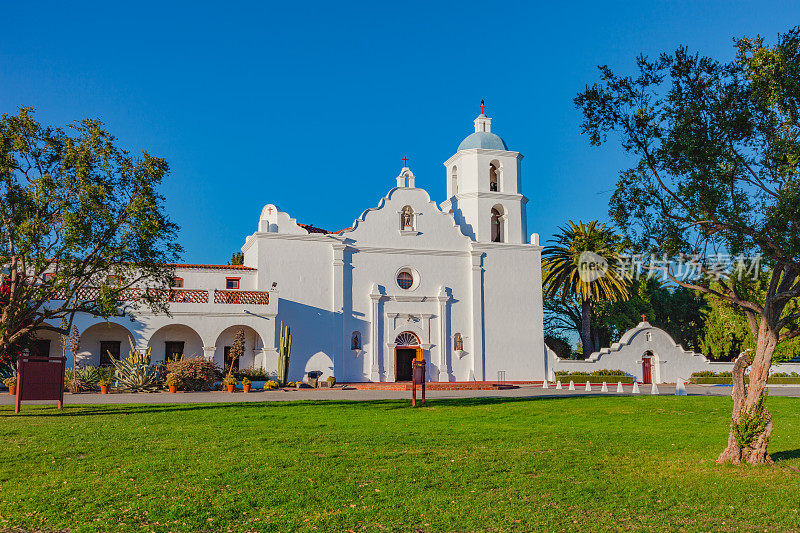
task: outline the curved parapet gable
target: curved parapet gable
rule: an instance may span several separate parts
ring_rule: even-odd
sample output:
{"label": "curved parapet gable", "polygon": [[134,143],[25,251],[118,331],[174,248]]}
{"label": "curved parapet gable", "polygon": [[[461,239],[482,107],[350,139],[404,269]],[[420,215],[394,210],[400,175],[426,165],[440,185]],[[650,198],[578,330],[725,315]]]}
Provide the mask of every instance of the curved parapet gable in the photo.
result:
{"label": "curved parapet gable", "polygon": [[452,214],[442,211],[435,201],[431,200],[427,191],[420,188],[397,187],[390,190],[386,196],[380,200],[377,206],[366,210],[354,221],[352,228],[343,231],[339,234],[360,244],[399,248],[450,249],[467,250],[470,242],[469,238],[464,236],[456,224]]}
{"label": "curved parapet gable", "polygon": [[552,352],[548,353],[551,368],[555,371],[584,372],[589,373],[599,370],[622,370],[641,381],[644,379],[643,357],[650,358],[651,378],[655,383],[676,382],[678,378],[689,380],[692,373],[707,370],[718,372],[732,370],[732,362],[713,362],[701,354],[686,350],[673,339],[666,331],[652,326],[646,322],[640,322],[637,326],[625,332],[618,342],[591,354],[586,360],[567,360],[555,358]]}

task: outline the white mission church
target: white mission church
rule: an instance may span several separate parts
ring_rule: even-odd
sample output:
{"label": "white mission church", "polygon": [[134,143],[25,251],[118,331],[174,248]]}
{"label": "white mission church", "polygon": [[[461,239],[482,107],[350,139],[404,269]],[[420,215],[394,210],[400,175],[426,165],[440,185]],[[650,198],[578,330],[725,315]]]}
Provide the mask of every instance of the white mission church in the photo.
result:
{"label": "white mission church", "polygon": [[[237,330],[245,329],[248,343],[239,367],[258,367],[277,373],[277,349],[280,321],[292,327],[293,339],[289,380],[302,379],[308,371],[318,371],[344,382],[386,382],[411,380],[411,361],[415,356],[426,360],[428,381],[496,380],[502,374],[506,380],[544,380],[547,360],[543,337],[541,255],[537,234],[527,234],[526,199],[522,190],[521,153],[509,150],[504,140],[491,131],[491,118],[481,114],[474,120],[475,131],[461,142],[456,153],[445,162],[448,198],[439,205],[416,183],[414,174],[405,166],[386,196],[356,219],[352,227],[333,233],[297,222],[273,203],[263,207],[256,232],[244,240],[244,265],[176,265],[176,289],[170,305],[171,317],[139,311],[133,321],[123,317],[109,322],[86,316],[77,318],[82,350],[75,358],[80,365],[104,364],[107,353],[126,355],[130,337],[138,348],[151,347],[154,362],[174,354],[205,356],[222,365]],[[61,351],[55,336],[44,350]]]}

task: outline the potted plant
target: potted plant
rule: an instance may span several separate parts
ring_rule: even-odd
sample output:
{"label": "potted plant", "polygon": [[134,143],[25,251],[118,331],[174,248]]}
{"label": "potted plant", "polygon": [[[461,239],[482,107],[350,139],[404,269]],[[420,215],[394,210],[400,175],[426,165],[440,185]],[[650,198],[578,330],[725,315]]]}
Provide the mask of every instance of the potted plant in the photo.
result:
{"label": "potted plant", "polygon": [[246,393],[250,393],[251,384],[252,384],[251,380],[246,377],[244,377],[241,382],[243,387],[243,391]]}
{"label": "potted plant", "polygon": [[109,390],[109,385],[110,385],[109,381],[105,379],[102,379],[98,381],[98,385],[100,389],[100,394],[108,394]]}
{"label": "potted plant", "polygon": [[272,390],[278,388],[278,384],[277,381],[272,380],[268,380],[270,381],[265,382],[263,389],[264,390]]}
{"label": "potted plant", "polygon": [[238,381],[232,374],[228,374],[223,380],[223,384],[227,389],[228,393],[233,393],[238,382]]}
{"label": "potted plant", "polygon": [[334,376],[329,376],[326,380],[329,384],[330,387],[332,387],[336,384],[336,380]]}
{"label": "potted plant", "polygon": [[4,385],[8,387],[9,391],[9,394],[14,395],[16,395],[16,390],[17,378],[15,377],[12,377],[8,378],[3,381]]}
{"label": "potted plant", "polygon": [[165,379],[165,383],[168,387],[170,393],[176,393],[179,385],[179,380],[174,373],[168,373]]}

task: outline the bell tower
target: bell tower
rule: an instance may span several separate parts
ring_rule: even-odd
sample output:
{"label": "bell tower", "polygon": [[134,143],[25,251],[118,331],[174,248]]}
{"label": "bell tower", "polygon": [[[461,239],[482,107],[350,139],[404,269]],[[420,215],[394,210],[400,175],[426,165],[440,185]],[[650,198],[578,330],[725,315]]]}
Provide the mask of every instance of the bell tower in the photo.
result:
{"label": "bell tower", "polygon": [[474,121],[475,131],[462,141],[455,154],[444,163],[447,170],[447,200],[441,204],[443,210],[452,212],[463,233],[478,242],[489,242],[527,244],[527,223],[525,205],[528,200],[521,192],[521,161],[523,156],[518,152],[508,150],[505,141],[491,130],[492,119],[484,114],[482,101],[482,112]]}

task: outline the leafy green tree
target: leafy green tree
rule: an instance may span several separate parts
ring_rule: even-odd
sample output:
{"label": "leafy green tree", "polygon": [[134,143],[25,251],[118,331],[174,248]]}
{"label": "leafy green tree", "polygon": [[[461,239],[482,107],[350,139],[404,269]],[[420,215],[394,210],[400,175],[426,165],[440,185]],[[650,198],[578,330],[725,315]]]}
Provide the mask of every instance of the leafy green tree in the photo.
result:
{"label": "leafy green tree", "polygon": [[244,263],[244,256],[243,252],[234,252],[228,264],[231,265],[243,265]]}
{"label": "leafy green tree", "polygon": [[164,214],[163,199],[156,189],[168,172],[167,161],[146,153],[136,158],[116,145],[116,140],[98,120],[86,119],[68,126],[67,130],[38,124],[31,108],[20,108],[17,114],[0,116],[0,264],[3,268],[2,313],[0,317],[0,354],[18,349],[22,342],[42,330],[52,330],[62,335],[69,335],[75,313],[82,312],[105,318],[124,314],[137,305],[146,305],[155,310],[166,310],[162,289],[168,287],[173,275],[168,264],[175,261],[181,249],[175,242],[178,227]]}
{"label": "leafy green tree", "polygon": [[[616,75],[608,66],[600,67],[600,81],[579,93],[574,101],[583,114],[582,130],[594,146],[604,143],[610,133],[618,137],[621,148],[634,160],[632,166],[621,174],[610,204],[610,214],[638,250],[676,259],[690,257],[702,276],[682,276],[673,260],[659,266],[674,283],[717,297],[742,309],[756,344],[754,351],[741,354],[734,366],[734,402],[728,444],[717,461],[758,464],[772,461],[766,449],[773,426],[770,413],[764,408],[763,393],[777,345],[800,335],[799,313],[787,311],[800,294],[800,122],[800,31],[797,27],[779,37],[775,46],[767,46],[761,38],[736,40],[736,59],[725,63],[680,49],[653,60],[639,56],[635,76]],[[719,253],[759,255],[770,271],[766,292],[762,295],[749,291],[737,276],[726,278],[719,273]],[[749,388],[744,384],[744,372],[749,366]]]}
{"label": "leafy green tree", "polygon": [[543,249],[544,293],[546,298],[557,299],[563,303],[577,303],[581,310],[581,323],[579,331],[585,356],[599,349],[599,339],[592,335],[591,320],[593,309],[599,302],[627,299],[626,281],[619,266],[620,253],[622,249],[621,239],[608,228],[597,221],[586,223],[569,221],[569,228],[559,228],[559,232],[549,242],[555,243]]}

